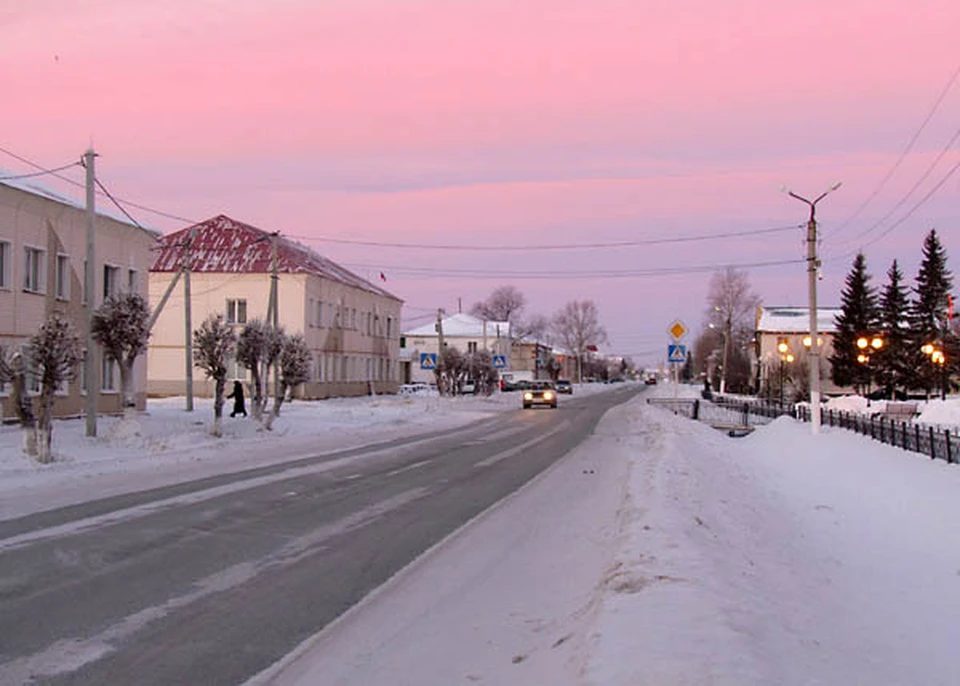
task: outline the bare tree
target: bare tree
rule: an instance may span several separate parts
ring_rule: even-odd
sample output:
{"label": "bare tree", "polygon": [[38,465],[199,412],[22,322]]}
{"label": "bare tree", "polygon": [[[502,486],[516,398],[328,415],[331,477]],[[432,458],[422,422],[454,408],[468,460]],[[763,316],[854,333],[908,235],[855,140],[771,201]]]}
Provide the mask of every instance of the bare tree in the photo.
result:
{"label": "bare tree", "polygon": [[523,311],[526,304],[526,297],[514,286],[507,285],[496,288],[485,301],[475,303],[471,309],[472,315],[485,319],[495,321],[504,321],[514,323]]}
{"label": "bare tree", "polygon": [[236,335],[231,327],[224,322],[223,316],[218,314],[209,316],[193,334],[193,351],[194,365],[203,370],[208,378],[212,378],[215,382],[214,401],[214,424],[211,433],[217,437],[222,436],[222,414],[227,370],[226,365],[229,355],[236,343]]}
{"label": "bare tree", "polygon": [[66,317],[56,311],[49,315],[37,334],[31,337],[28,349],[28,355],[40,382],[38,434],[38,461],[46,463],[51,461],[52,413],[56,391],[65,383],[74,378],[77,366],[81,358],[80,340],[75,328]]}
{"label": "bare tree", "polygon": [[274,365],[282,350],[284,338],[282,329],[276,330],[268,324],[258,319],[253,319],[245,325],[239,336],[237,343],[236,356],[237,361],[245,367],[250,370],[253,384],[251,402],[253,419],[262,420],[267,395],[264,391],[261,370],[263,365],[270,366]]}
{"label": "bare tree", "polygon": [[544,315],[535,314],[527,318],[517,318],[517,321],[511,324],[511,336],[516,340],[524,339],[531,340],[538,342],[549,342],[550,334],[550,320]]}
{"label": "bare tree", "polygon": [[126,416],[135,406],[132,386],[134,361],[146,350],[150,334],[149,323],[150,309],[145,298],[137,293],[124,293],[119,295],[108,297],[92,316],[92,334],[94,339],[104,350],[105,355],[119,364],[124,412]]}
{"label": "bare tree", "polygon": [[11,400],[16,414],[21,424],[22,436],[22,449],[25,454],[32,456],[37,456],[36,421],[31,401],[26,391],[26,369],[21,352],[8,353],[5,347],[0,346],[0,385],[11,382]]}
{"label": "bare tree", "polygon": [[760,296],[752,292],[747,272],[729,266],[723,270],[714,273],[710,281],[707,298],[707,309],[705,316],[707,326],[718,330],[722,337],[722,348],[720,352],[720,393],[726,392],[729,362],[732,345],[738,350],[754,336],[756,311],[761,302]]}
{"label": "bare tree", "polygon": [[292,336],[284,336],[278,360],[279,366],[278,373],[280,384],[279,392],[275,396],[273,409],[266,421],[265,426],[266,430],[272,430],[272,424],[280,413],[280,409],[287,391],[308,380],[310,366],[311,354],[302,334],[296,334]]}
{"label": "bare tree", "polygon": [[569,301],[552,319],[552,329],[558,340],[565,348],[576,356],[577,366],[577,383],[582,381],[583,358],[588,348],[607,342],[607,332],[599,323],[599,310],[593,300]]}

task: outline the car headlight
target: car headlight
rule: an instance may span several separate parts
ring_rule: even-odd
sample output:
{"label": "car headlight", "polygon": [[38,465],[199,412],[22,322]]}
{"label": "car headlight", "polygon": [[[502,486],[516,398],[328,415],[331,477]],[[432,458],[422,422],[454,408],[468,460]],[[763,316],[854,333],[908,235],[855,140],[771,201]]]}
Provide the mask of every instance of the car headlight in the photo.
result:
{"label": "car headlight", "polygon": [[544,393],[544,397],[546,400],[550,400],[553,399],[553,393],[548,391]]}
{"label": "car headlight", "polygon": [[523,398],[524,396],[524,400],[532,400],[533,398],[533,394],[529,392],[525,392]]}

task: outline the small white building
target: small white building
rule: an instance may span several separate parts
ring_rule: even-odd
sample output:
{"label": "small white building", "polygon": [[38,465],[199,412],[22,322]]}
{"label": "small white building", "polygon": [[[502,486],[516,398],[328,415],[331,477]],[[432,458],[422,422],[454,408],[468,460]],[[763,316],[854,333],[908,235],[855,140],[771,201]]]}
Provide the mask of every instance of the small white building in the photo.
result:
{"label": "small white building", "polygon": [[[800,370],[808,370],[807,364],[808,354],[811,343],[809,321],[810,311],[808,307],[757,307],[756,349],[759,366],[759,377],[761,388],[769,381],[777,382],[781,371],[790,379],[794,379]],[[841,312],[841,308],[826,307],[817,309],[818,342],[821,360],[820,365],[821,393],[833,395],[849,392],[849,388],[836,386],[831,380],[831,369],[830,358],[833,353],[833,339],[836,332],[836,318]],[[786,345],[786,353],[781,353],[779,347],[782,343]],[[792,388],[797,383],[788,383]]]}
{"label": "small white building", "polygon": [[[510,326],[509,322],[486,321],[465,313],[458,313],[441,319],[445,347],[453,347],[465,354],[483,350],[489,351],[491,355],[503,356],[509,368],[511,349]],[[426,382],[432,384],[435,380],[435,375],[429,360],[439,352],[439,332],[436,320],[427,324],[408,330],[402,334],[400,343],[401,349],[400,354],[404,367],[402,380],[406,383]],[[422,358],[425,354],[427,359],[422,364]]]}

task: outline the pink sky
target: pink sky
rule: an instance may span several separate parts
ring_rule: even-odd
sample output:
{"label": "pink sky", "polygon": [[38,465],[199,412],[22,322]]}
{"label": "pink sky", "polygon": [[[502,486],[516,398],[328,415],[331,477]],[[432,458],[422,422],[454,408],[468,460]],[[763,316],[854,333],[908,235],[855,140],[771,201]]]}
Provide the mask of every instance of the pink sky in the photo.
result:
{"label": "pink sky", "polygon": [[[960,5],[953,1],[753,2],[602,0],[369,0],[187,1],[93,0],[80,9],[66,0],[37,0],[0,11],[0,87],[9,96],[0,112],[1,146],[50,167],[67,163],[95,141],[100,177],[115,195],[198,221],[218,213],[298,237],[364,275],[387,271],[388,287],[410,304],[407,317],[477,301],[505,282],[526,292],[532,312],[551,314],[571,298],[595,298],[611,336],[609,352],[630,354],[648,365],[663,357],[667,327],[675,316],[699,328],[709,272],[663,277],[599,278],[609,271],[797,259],[803,256],[801,231],[690,244],[607,250],[481,253],[362,248],[308,239],[345,238],[406,243],[517,245],[623,241],[766,228],[805,221],[805,207],[777,192],[782,183],[811,196],[838,179],[845,184],[820,207],[825,264],[820,303],[836,304],[852,251],[900,217],[960,159],[954,148],[890,222],[860,236],[902,198],[956,131],[960,105],[960,83],[955,83],[897,173],[853,221],[846,223],[892,166],[959,65]],[[938,227],[951,257],[958,259],[959,172],[909,219],[865,250],[878,285],[892,257],[899,257],[912,278],[925,232]],[[804,266],[750,269],[752,282],[767,304],[806,304]],[[402,267],[593,272],[598,278],[517,280],[507,276],[418,276]],[[168,232],[180,223],[141,212],[133,215]],[[29,172],[23,164],[0,153],[0,167]]]}

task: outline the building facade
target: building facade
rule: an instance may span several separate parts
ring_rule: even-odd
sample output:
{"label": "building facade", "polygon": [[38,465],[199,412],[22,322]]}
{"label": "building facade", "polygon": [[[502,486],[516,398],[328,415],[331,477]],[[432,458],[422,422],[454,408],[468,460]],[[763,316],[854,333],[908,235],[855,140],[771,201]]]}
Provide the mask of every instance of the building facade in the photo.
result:
{"label": "building facade", "polygon": [[[33,183],[7,180],[0,182],[0,344],[10,351],[23,348],[52,312],[61,312],[74,325],[82,340],[86,341],[88,306],[99,307],[106,297],[125,291],[133,291],[147,297],[147,275],[153,256],[151,250],[160,235],[104,213],[95,216],[95,259],[93,297],[84,292],[84,278],[87,250],[87,214],[82,205]],[[97,391],[97,413],[118,413],[122,411],[122,394],[118,364],[99,354],[92,356],[100,367],[100,387]],[[76,416],[84,413],[87,393],[86,352],[84,348],[84,362],[74,378],[57,393],[54,406],[55,417]],[[133,383],[136,406],[144,410],[146,394],[146,356],[135,361]],[[8,384],[0,387],[0,407],[3,417],[11,416],[13,411]],[[31,374],[28,378],[28,392],[39,394],[38,379]]]}
{"label": "building facade", "polygon": [[[809,351],[811,344],[809,321],[809,307],[758,307],[757,312],[756,335],[756,350],[760,388],[779,387],[782,382],[786,389],[786,397],[793,397],[795,391],[801,387],[806,387],[809,376]],[[851,392],[850,388],[838,386],[832,382],[830,358],[833,353],[833,341],[836,330],[835,318],[841,313],[841,309],[828,307],[817,309],[818,342],[820,353],[820,370],[821,392],[826,395],[838,395]],[[784,345],[784,351],[779,350]]]}
{"label": "building facade", "polygon": [[[509,370],[511,362],[511,349],[510,326],[508,322],[485,321],[464,313],[458,313],[441,319],[445,347],[454,347],[464,354],[486,349],[492,355],[502,356],[507,365],[504,369]],[[407,330],[403,333],[404,383],[435,383],[435,374],[432,368],[426,368],[421,363],[422,355],[436,355],[439,350],[439,334],[436,322],[432,321],[427,324]]]}
{"label": "building facade", "polygon": [[[394,295],[302,245],[281,237],[276,237],[278,324],[288,333],[302,333],[312,354],[311,379],[294,391],[297,396],[311,399],[397,392],[399,385],[399,326],[402,301]],[[267,318],[273,265],[274,235],[226,216],[222,215],[161,238],[161,248],[149,273],[150,304],[157,307],[184,262],[189,238],[191,299],[191,328],[195,330],[210,314],[220,314],[239,332],[248,321]],[[186,384],[185,315],[183,277],[174,288],[158,318],[148,355],[148,391],[155,395],[184,395]],[[210,397],[213,393],[213,382],[194,369],[194,394]],[[249,371],[231,359],[228,380],[249,381]]]}

